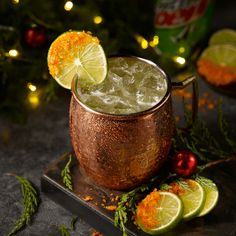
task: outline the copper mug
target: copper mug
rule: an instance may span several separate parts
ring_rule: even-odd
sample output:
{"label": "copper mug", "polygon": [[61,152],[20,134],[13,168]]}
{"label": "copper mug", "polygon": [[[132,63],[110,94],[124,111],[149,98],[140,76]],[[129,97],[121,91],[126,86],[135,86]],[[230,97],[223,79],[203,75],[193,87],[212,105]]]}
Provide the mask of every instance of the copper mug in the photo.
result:
{"label": "copper mug", "polygon": [[[77,93],[75,79],[72,85],[72,96],[70,106],[70,133],[73,148],[81,167],[86,174],[94,183],[110,189],[122,190],[133,188],[146,181],[158,173],[158,171],[166,160],[171,146],[175,128],[174,119],[172,110],[171,89],[185,86],[192,82],[195,88],[196,84],[194,75],[181,82],[172,84],[170,79],[164,71],[152,62],[138,57],[137,60],[142,60],[155,66],[157,70],[161,72],[167,81],[167,92],[161,101],[151,108],[145,111],[131,114],[121,115],[108,114],[96,111],[88,107],[80,101]],[[196,89],[193,89],[194,98],[193,101],[193,110],[196,111],[197,105],[196,100]]]}

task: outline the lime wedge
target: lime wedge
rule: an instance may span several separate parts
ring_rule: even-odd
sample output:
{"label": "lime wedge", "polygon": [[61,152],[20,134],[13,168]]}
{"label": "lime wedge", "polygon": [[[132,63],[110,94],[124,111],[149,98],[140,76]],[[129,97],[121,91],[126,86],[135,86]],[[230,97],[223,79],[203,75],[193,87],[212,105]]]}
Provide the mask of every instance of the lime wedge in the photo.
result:
{"label": "lime wedge", "polygon": [[98,84],[102,82],[106,78],[107,72],[107,62],[105,54],[97,38],[92,36],[90,33],[70,31],[61,35],[57,38],[53,42],[50,47],[48,53],[48,63],[49,71],[53,78],[64,88],[71,89],[71,84],[74,77],[78,77],[80,87],[86,87]]}
{"label": "lime wedge", "polygon": [[199,182],[204,189],[206,194],[206,198],[205,203],[202,209],[198,215],[199,216],[203,216],[209,213],[216,205],[218,201],[219,197],[219,192],[215,183],[211,180],[207,178],[203,177],[199,177],[195,180],[198,182]]}
{"label": "lime wedge", "polygon": [[168,190],[178,195],[182,201],[184,206],[183,219],[185,220],[189,220],[193,218],[198,215],[204,205],[205,201],[205,193],[203,187],[197,182],[193,180],[188,179],[186,180],[182,180],[174,182],[169,185],[171,186]]}
{"label": "lime wedge", "polygon": [[205,49],[202,53],[200,57],[200,60],[205,59],[210,61],[215,64],[229,67],[236,68],[236,46],[230,45],[214,45]]}
{"label": "lime wedge", "polygon": [[209,41],[209,45],[227,44],[231,44],[236,45],[236,31],[231,29],[224,29],[217,31],[210,37]]}
{"label": "lime wedge", "polygon": [[141,201],[138,206],[136,212],[136,222],[141,229],[146,233],[155,235],[160,234],[169,230],[176,226],[178,222],[182,219],[183,207],[182,201],[180,199],[177,195],[170,192],[160,191],[154,190]]}

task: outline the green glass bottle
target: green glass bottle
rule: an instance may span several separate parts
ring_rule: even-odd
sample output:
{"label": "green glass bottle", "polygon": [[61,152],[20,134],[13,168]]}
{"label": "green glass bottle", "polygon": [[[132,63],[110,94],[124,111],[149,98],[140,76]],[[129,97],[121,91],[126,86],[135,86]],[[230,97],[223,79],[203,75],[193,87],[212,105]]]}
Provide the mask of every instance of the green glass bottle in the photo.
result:
{"label": "green glass bottle", "polygon": [[157,35],[159,39],[159,42],[155,50],[160,57],[160,59],[164,67],[169,63],[175,63],[179,67],[183,67],[187,64],[190,57],[194,52],[199,45],[204,39],[208,32],[212,16],[213,8],[213,0],[157,0],[155,11],[154,25],[155,29],[155,35]]}

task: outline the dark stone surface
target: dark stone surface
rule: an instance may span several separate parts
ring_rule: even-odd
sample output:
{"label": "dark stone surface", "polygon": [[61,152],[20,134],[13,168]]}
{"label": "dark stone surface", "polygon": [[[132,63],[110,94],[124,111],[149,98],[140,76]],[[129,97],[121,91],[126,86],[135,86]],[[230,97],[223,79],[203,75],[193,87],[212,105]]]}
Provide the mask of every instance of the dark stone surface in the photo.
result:
{"label": "dark stone surface", "polygon": [[[33,112],[29,118],[27,124],[23,125],[13,124],[9,122],[0,120],[0,134],[1,138],[0,145],[0,229],[0,235],[6,235],[13,225],[15,221],[19,216],[22,210],[22,205],[20,189],[17,180],[13,177],[4,174],[9,172],[24,176],[29,179],[38,187],[40,186],[40,178],[45,167],[52,161],[56,159],[65,152],[72,149],[71,147],[68,130],[68,100],[57,102],[46,107]],[[39,210],[32,225],[17,235],[31,236],[52,235],[60,235],[52,224],[61,224],[70,225],[72,214],[50,200],[41,193],[41,202]],[[77,226],[78,230],[73,235],[90,235],[92,230],[84,221],[80,220]]]}

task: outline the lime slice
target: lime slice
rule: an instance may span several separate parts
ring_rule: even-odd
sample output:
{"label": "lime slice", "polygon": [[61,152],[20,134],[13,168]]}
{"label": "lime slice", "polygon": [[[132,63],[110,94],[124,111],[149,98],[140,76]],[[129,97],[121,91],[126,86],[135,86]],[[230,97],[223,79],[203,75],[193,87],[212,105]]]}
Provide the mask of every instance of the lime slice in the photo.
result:
{"label": "lime slice", "polygon": [[206,198],[205,203],[202,209],[198,215],[199,216],[203,216],[209,213],[216,205],[218,201],[219,197],[219,192],[215,183],[211,180],[204,177],[199,177],[195,180],[199,182],[204,189],[206,194]]}
{"label": "lime slice", "polygon": [[146,233],[156,235],[167,231],[175,227],[178,222],[182,219],[183,207],[182,201],[180,199],[177,195],[169,192],[161,191],[154,190],[141,201],[138,206],[136,212],[136,222],[141,229]]}
{"label": "lime slice", "polygon": [[203,76],[210,84],[218,86],[222,86],[227,85],[231,83],[235,83],[236,81],[236,46],[223,44],[221,45],[214,45],[207,48],[203,51],[197,63],[198,68],[197,69],[199,74]]}
{"label": "lime slice", "polygon": [[105,78],[107,74],[107,63],[105,54],[97,38],[88,33],[82,32],[69,31],[59,36],[51,45],[48,52],[48,63],[49,71],[53,78],[64,88],[71,89],[71,84],[74,77],[78,77],[80,87],[86,87],[98,84],[102,82]]}
{"label": "lime slice", "polygon": [[185,220],[189,220],[193,218],[198,215],[204,205],[205,201],[205,193],[203,187],[197,182],[193,180],[187,179],[189,180],[182,180],[171,183],[170,186],[171,186],[168,190],[178,195],[182,201],[184,206],[183,219]]}
{"label": "lime slice", "polygon": [[209,45],[228,44],[232,44],[236,45],[236,31],[231,29],[224,29],[217,31],[211,36],[209,41]]}
{"label": "lime slice", "polygon": [[204,59],[208,60],[215,64],[229,67],[236,68],[236,46],[230,45],[214,45],[205,49],[202,53],[199,60]]}

